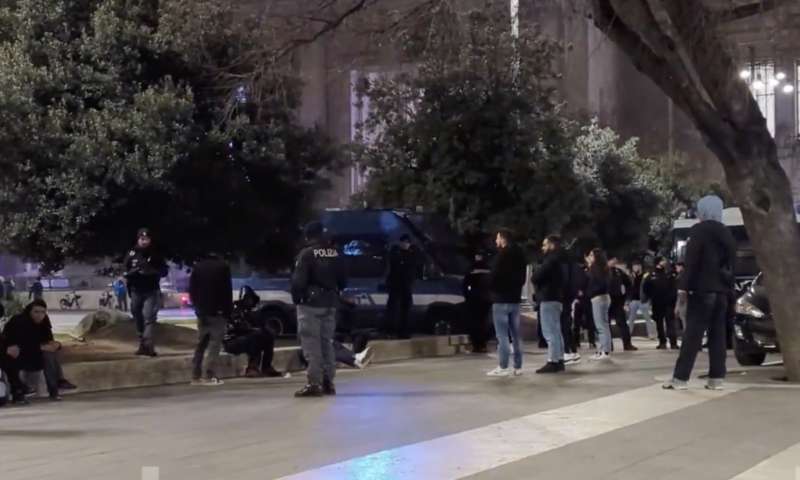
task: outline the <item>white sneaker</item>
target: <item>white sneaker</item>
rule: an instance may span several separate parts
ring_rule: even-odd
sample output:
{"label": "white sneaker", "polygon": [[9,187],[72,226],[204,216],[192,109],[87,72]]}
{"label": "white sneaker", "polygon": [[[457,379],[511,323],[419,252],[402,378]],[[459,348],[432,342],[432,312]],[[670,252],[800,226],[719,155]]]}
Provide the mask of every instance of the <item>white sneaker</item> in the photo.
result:
{"label": "white sneaker", "polygon": [[223,381],[216,377],[214,377],[210,378],[204,379],[202,385],[207,386],[219,386],[224,385]]}
{"label": "white sneaker", "polygon": [[505,369],[502,368],[498,366],[493,370],[487,373],[487,376],[492,377],[508,377],[512,374],[511,370],[507,368]]}
{"label": "white sneaker", "polygon": [[515,369],[517,368],[513,369],[513,376],[522,376],[523,374],[523,370],[521,369]]}
{"label": "white sneaker", "polygon": [[574,365],[580,363],[582,359],[581,355],[577,353],[572,353],[570,354],[565,354],[564,361],[565,365]]}
{"label": "white sneaker", "polygon": [[676,390],[683,391],[688,390],[688,382],[673,379],[662,385],[662,389],[667,390]]}
{"label": "white sneaker", "polygon": [[601,361],[610,360],[610,357],[611,358],[609,353],[601,352],[597,352],[591,359],[594,361]]}
{"label": "white sneaker", "polygon": [[366,347],[364,350],[355,356],[355,363],[358,369],[362,369],[366,368],[371,362],[374,356],[374,353],[371,347]]}

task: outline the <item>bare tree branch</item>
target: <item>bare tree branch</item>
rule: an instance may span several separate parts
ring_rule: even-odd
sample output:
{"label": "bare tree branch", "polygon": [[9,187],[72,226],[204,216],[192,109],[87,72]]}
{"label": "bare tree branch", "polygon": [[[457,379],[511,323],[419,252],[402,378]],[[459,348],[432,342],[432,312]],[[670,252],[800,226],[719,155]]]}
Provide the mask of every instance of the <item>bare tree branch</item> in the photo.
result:
{"label": "bare tree branch", "polygon": [[720,22],[731,22],[740,20],[765,13],[782,7],[796,1],[794,0],[761,0],[749,4],[743,5],[730,9],[714,11],[714,15],[718,18]]}

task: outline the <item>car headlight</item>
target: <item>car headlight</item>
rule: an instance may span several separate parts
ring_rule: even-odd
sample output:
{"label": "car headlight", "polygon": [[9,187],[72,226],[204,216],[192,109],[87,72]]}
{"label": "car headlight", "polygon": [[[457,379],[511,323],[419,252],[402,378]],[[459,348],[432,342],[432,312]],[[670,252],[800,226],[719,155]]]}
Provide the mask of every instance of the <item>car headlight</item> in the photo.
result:
{"label": "car headlight", "polygon": [[739,299],[736,303],[735,310],[736,314],[760,319],[766,316],[760,309],[748,302],[743,299]]}

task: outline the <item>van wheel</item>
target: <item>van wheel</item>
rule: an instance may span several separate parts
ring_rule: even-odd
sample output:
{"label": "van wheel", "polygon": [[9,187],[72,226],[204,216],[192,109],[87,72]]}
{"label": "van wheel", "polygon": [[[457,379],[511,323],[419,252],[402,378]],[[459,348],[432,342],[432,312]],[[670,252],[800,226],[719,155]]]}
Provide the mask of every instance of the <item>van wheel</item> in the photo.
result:
{"label": "van wheel", "polygon": [[758,366],[762,365],[766,358],[767,353],[763,352],[752,352],[744,351],[740,345],[740,344],[737,340],[734,350],[735,356],[739,364],[743,366]]}
{"label": "van wheel", "polygon": [[268,308],[261,311],[261,316],[264,326],[274,333],[274,337],[281,337],[288,334],[289,320],[287,314],[276,308]]}

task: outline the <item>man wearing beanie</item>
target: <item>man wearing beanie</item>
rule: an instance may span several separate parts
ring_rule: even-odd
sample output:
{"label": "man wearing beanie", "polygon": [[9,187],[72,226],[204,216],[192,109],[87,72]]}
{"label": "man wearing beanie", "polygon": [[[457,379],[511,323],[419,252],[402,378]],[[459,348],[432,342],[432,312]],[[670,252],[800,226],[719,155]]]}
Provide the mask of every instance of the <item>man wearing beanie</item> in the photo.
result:
{"label": "man wearing beanie", "polygon": [[127,255],[125,265],[128,290],[131,296],[131,313],[135,321],[141,345],[135,354],[152,357],[157,356],[154,345],[154,330],[161,302],[160,279],[168,275],[168,267],[163,257],[154,245],[151,230],[142,227],[137,233],[137,241],[134,247]]}

